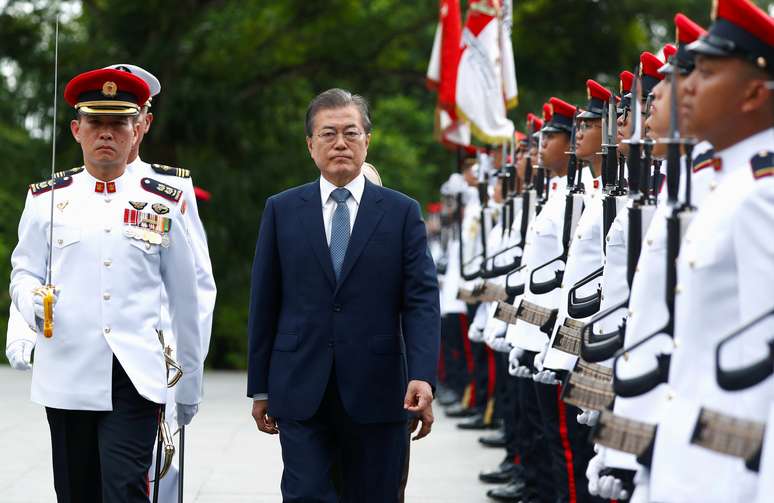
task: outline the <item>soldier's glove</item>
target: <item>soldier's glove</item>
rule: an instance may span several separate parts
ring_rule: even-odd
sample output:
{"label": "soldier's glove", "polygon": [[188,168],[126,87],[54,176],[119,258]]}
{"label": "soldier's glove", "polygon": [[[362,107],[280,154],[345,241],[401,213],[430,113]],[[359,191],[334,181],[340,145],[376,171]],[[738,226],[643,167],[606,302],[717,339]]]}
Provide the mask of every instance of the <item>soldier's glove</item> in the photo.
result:
{"label": "soldier's glove", "polygon": [[525,378],[530,378],[532,374],[529,368],[521,364],[520,359],[523,357],[524,353],[523,349],[514,346],[510,351],[509,356],[509,373],[511,376]]}
{"label": "soldier's glove", "polygon": [[604,499],[625,500],[629,500],[629,492],[623,489],[623,481],[611,475],[606,475],[599,478],[599,496]]}
{"label": "soldier's glove", "polygon": [[534,357],[534,367],[539,371],[533,375],[533,380],[536,382],[549,385],[556,385],[560,383],[557,379],[554,371],[548,369],[544,369],[543,363],[547,353],[548,345],[544,349]]}
{"label": "soldier's glove", "polygon": [[189,424],[198,411],[198,404],[192,405],[177,403],[177,421],[179,426],[185,426]]}
{"label": "soldier's glove", "polygon": [[586,470],[586,475],[588,482],[588,490],[591,495],[595,496],[599,496],[599,472],[605,468],[603,457],[604,457],[604,451],[595,446],[594,448],[598,453],[590,460]]}
{"label": "soldier's glove", "polygon": [[471,325],[468,332],[468,338],[473,342],[482,342],[484,337],[483,330],[474,325]]}
{"label": "soldier's glove", "polygon": [[506,339],[504,335],[494,339],[490,347],[496,352],[501,353],[509,353],[511,349],[511,345]]}
{"label": "soldier's glove", "polygon": [[6,349],[6,356],[12,368],[22,371],[29,370],[32,368],[31,361],[31,356],[34,345],[31,341],[25,340],[18,340],[11,343]]}
{"label": "soldier's glove", "polygon": [[[42,326],[44,318],[44,300],[43,295],[39,294],[36,289],[33,296],[33,304],[34,312],[38,326],[42,329]],[[52,308],[53,310],[58,299],[58,295],[60,291],[58,287],[54,289],[53,296]]]}
{"label": "soldier's glove", "polygon": [[583,410],[582,413],[577,415],[577,422],[580,424],[586,425],[590,427],[595,425],[598,421],[600,413],[599,411],[591,410]]}

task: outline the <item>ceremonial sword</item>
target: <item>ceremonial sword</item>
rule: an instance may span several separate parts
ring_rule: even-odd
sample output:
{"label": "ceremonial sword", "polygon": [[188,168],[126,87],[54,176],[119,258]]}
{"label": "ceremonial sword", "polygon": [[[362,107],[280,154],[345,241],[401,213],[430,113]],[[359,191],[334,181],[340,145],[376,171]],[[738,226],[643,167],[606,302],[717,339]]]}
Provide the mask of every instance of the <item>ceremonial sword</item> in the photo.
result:
{"label": "ceremonial sword", "polygon": [[43,333],[46,338],[51,338],[53,334],[54,323],[53,322],[53,311],[55,288],[52,281],[53,232],[54,220],[54,193],[56,188],[55,179],[56,132],[58,88],[57,90],[58,78],[58,49],[59,27],[59,15],[57,12],[55,27],[54,81],[53,92],[54,96],[53,100],[52,139],[51,179],[49,183],[51,184],[51,194],[49,231],[48,255],[45,286],[40,287],[36,292],[43,297],[44,314]]}

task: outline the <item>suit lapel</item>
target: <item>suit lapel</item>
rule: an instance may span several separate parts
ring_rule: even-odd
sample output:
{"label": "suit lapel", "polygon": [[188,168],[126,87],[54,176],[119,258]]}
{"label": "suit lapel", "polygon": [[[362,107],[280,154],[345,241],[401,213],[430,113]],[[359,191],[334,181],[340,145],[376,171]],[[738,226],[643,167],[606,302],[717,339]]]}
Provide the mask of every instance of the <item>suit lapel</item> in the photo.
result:
{"label": "suit lapel", "polygon": [[299,213],[300,222],[304,230],[311,247],[331,286],[335,288],[336,284],[334,273],[326,238],[322,213],[322,206],[319,181],[309,183],[307,190],[302,191],[301,197],[302,201]]}
{"label": "suit lapel", "polygon": [[337,289],[342,285],[362,252],[371,235],[384,215],[384,211],[381,207],[382,196],[380,188],[371,183],[366,179],[365,187],[358,210],[354,226],[342,267]]}

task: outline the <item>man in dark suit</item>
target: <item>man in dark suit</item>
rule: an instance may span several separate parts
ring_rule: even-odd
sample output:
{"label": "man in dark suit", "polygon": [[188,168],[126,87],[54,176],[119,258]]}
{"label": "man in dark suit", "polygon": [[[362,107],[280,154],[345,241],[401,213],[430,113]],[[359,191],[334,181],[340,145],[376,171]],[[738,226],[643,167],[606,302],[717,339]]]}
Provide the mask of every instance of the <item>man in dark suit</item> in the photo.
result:
{"label": "man in dark suit", "polygon": [[436,272],[427,247],[426,232],[417,203],[403,194],[368,183],[361,171],[370,139],[371,124],[365,99],[338,88],[319,94],[310,104],[306,116],[307,147],[321,174],[320,179],[271,197],[266,202],[253,266],[248,333],[248,396],[254,399],[252,414],[261,432],[280,435],[284,466],[281,488],[284,502],[339,502],[330,477],[331,460],[340,453],[344,502],[396,502],[407,445],[405,431],[409,412],[417,416],[422,425],[415,440],[429,434],[433,419],[431,405],[438,361],[440,321]]}

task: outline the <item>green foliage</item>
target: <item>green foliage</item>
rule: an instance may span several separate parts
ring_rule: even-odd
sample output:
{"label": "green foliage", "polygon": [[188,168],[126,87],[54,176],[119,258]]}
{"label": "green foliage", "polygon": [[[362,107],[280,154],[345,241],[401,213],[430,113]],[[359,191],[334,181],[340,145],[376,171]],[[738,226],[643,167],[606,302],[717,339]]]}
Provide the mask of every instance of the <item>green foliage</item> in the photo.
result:
{"label": "green foliage", "polygon": [[[265,197],[284,189],[316,178],[318,172],[307,154],[302,123],[307,103],[316,93],[331,87],[349,88],[370,99],[375,127],[368,159],[378,168],[386,185],[405,192],[424,203],[437,197],[437,187],[455,167],[456,158],[432,139],[435,96],[424,88],[424,78],[437,19],[437,1],[408,2],[397,0],[284,0],[276,3],[257,0],[182,0],[175,2],[147,1],[82,0],[80,14],[66,18],[61,28],[57,120],[57,169],[81,165],[80,151],[66,126],[73,113],[60,100],[65,83],[79,72],[115,63],[136,63],[155,73],[162,82],[162,93],[153,103],[155,122],[141,149],[143,159],[192,169],[195,182],[213,193],[212,201],[199,207],[207,231],[219,294],[208,366],[234,369],[245,366],[247,302],[252,257]],[[654,50],[673,37],[672,16],[679,7],[706,26],[710,0],[515,0],[514,33],[521,106],[511,113],[521,127],[525,112],[535,110],[552,94],[582,104],[586,78],[597,78],[614,88],[619,70],[633,67],[641,50]],[[11,79],[0,77],[0,157],[5,162],[0,190],[0,265],[0,313],[7,312],[9,259],[27,184],[44,178],[50,167],[50,142],[54,1],[9,1],[0,11],[0,71],[13,74]],[[0,314],[2,332],[7,318]]]}

